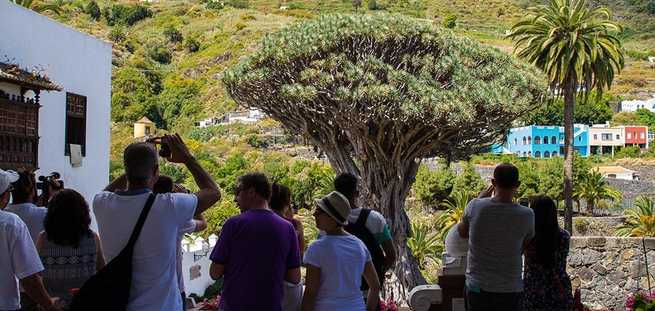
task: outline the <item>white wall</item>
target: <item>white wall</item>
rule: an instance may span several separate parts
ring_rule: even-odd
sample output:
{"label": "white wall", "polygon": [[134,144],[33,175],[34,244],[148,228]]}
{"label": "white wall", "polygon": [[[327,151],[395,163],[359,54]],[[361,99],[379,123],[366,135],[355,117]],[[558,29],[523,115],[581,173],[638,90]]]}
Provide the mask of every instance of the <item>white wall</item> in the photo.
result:
{"label": "white wall", "polygon": [[[39,126],[39,174],[47,174],[54,170],[60,172],[67,187],[75,189],[80,192],[90,201],[94,194],[102,190],[108,181],[110,136],[111,60],[112,55],[111,44],[79,32],[32,11],[13,4],[8,1],[0,1],[0,61],[7,61],[18,64],[21,68],[30,70],[36,66],[43,68],[50,79],[64,88],[62,92],[42,92]],[[70,163],[69,157],[64,155],[66,103],[66,91],[87,96],[86,154],[81,167],[73,168]]]}

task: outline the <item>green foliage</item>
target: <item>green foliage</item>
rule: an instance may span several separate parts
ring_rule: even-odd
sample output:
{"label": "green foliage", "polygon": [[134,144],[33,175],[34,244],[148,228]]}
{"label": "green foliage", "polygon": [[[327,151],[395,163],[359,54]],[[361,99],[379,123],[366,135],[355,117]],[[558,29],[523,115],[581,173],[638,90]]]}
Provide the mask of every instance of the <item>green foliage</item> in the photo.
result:
{"label": "green foliage", "polygon": [[179,165],[169,163],[165,163],[161,163],[159,169],[160,167],[160,175],[168,176],[176,183],[183,183],[186,179],[190,177],[188,171],[184,168]]}
{"label": "green foliage", "polygon": [[[602,124],[612,119],[614,113],[610,105],[612,98],[609,94],[600,94],[593,90],[588,96],[578,95],[574,109],[574,123],[585,124]],[[564,101],[561,99],[554,99],[550,104],[544,105],[522,117],[521,120],[524,124],[549,125],[562,125],[564,122]]]}
{"label": "green foliage", "polygon": [[638,124],[643,125],[645,125],[649,127],[655,127],[655,113],[647,109],[638,109],[635,113],[637,120]]}
{"label": "green foliage", "polygon": [[576,231],[584,235],[588,231],[590,224],[586,219],[579,218],[575,218],[577,219],[574,219],[573,224]]}
{"label": "green foliage", "polygon": [[200,104],[198,99],[198,95],[200,87],[199,81],[175,77],[165,82],[164,89],[160,94],[158,98],[158,105],[162,112],[162,117],[165,122],[163,127],[167,128],[175,126],[185,119],[196,117],[200,112]]}
{"label": "green foliage", "polygon": [[224,8],[225,6],[223,1],[217,0],[211,0],[213,1],[208,1],[206,5],[206,8],[212,10],[220,10]]}
{"label": "green foliage", "polygon": [[357,11],[360,7],[361,9],[362,4],[362,0],[351,0],[351,1],[353,8]]}
{"label": "green foliage", "polygon": [[170,64],[172,57],[172,55],[168,48],[163,44],[158,42],[152,42],[147,45],[146,50],[148,57],[153,60],[161,64]]}
{"label": "green foliage", "polygon": [[96,21],[100,19],[101,15],[101,13],[100,8],[95,0],[93,0],[88,2],[84,9],[84,12],[89,15],[92,19],[96,20]]}
{"label": "green foliage", "polygon": [[178,43],[183,41],[183,36],[181,32],[173,26],[168,26],[170,27],[165,28],[163,32],[164,35],[170,43]]}
{"label": "green foliage", "polygon": [[444,240],[449,230],[461,220],[468,202],[475,197],[470,193],[463,191],[456,192],[453,192],[448,199],[440,204],[446,210],[440,214],[437,220],[437,227],[439,231],[438,235],[441,240]]}
{"label": "green foliage", "polygon": [[108,36],[110,40],[116,43],[122,43],[126,38],[126,31],[124,26],[120,25],[115,25],[117,26],[112,27],[110,32]]}
{"label": "green foliage", "polygon": [[40,13],[43,12],[48,11],[52,12],[58,16],[61,12],[61,7],[64,1],[59,0],[49,3],[44,1],[24,0],[11,0],[11,2],[24,7],[35,11]]}
{"label": "green foliage", "polygon": [[207,229],[201,232],[200,235],[202,238],[207,239],[210,235],[215,234],[219,234],[222,228],[222,227],[229,218],[239,214],[239,209],[234,201],[234,199],[232,196],[228,196],[224,192],[224,196],[218,205],[213,207],[209,209],[204,212],[205,219],[207,220]]}
{"label": "green foliage", "polygon": [[254,148],[266,148],[268,147],[268,143],[260,138],[259,136],[255,134],[252,134],[248,136],[246,140],[249,145]]}
{"label": "green foliage", "polygon": [[250,5],[248,0],[229,0],[225,1],[225,4],[235,8],[242,9],[247,9]]}
{"label": "green foliage", "polygon": [[641,149],[637,146],[625,146],[615,153],[615,157],[618,158],[638,158],[641,154]]}
{"label": "green foliage", "polygon": [[335,175],[334,171],[327,165],[323,163],[303,160],[293,161],[289,170],[289,174],[287,178],[281,178],[280,183],[287,185],[291,189],[292,195],[292,205],[297,209],[313,207],[314,200],[329,193],[333,188],[333,182]]}
{"label": "green foliage", "polygon": [[378,4],[377,0],[369,0],[368,3],[368,9],[371,10],[379,10],[383,8]]}
{"label": "green foliage", "polygon": [[618,125],[642,125],[640,120],[636,113],[630,112],[620,112],[618,113],[613,115],[611,120],[611,124],[615,126]]}
{"label": "green foliage", "polygon": [[[546,89],[537,71],[494,49],[483,47],[472,41],[458,37],[431,24],[395,15],[382,14],[326,15],[309,21],[296,24],[279,32],[265,37],[259,49],[223,75],[223,81],[232,98],[239,104],[251,107],[262,107],[276,119],[282,120],[288,128],[324,133],[353,131],[351,137],[360,137],[350,125],[370,122],[387,128],[372,126],[368,129],[371,138],[379,137],[374,149],[384,152],[392,159],[406,157],[390,153],[416,150],[415,157],[438,156],[453,160],[465,157],[486,147],[506,130],[517,115],[536,106]],[[449,142],[439,143],[446,133],[458,133],[457,139],[468,143]],[[339,147],[346,149],[351,147],[346,135],[339,135]],[[336,125],[330,122],[335,119],[342,120]],[[476,64],[475,70],[465,64]],[[387,135],[377,135],[377,131],[382,131]],[[399,54],[392,58],[387,56],[395,53]]]}
{"label": "green foliage", "polygon": [[451,14],[442,20],[442,26],[446,28],[453,29],[457,26],[457,16]]}
{"label": "green foliage", "polygon": [[160,126],[161,124],[161,117],[154,100],[157,91],[159,82],[156,75],[149,76],[136,68],[132,67],[123,67],[114,72],[112,92],[112,121],[134,122],[145,115]]}
{"label": "green foliage", "polygon": [[655,237],[655,209],[653,206],[653,200],[650,198],[645,196],[641,196],[634,200],[634,207],[625,210],[624,214],[626,218],[624,224],[617,227],[616,234],[618,236],[647,237]]}
{"label": "green foliage", "polygon": [[454,185],[455,173],[444,163],[438,163],[438,170],[432,171],[425,165],[421,165],[416,176],[416,179],[412,187],[415,197],[428,206],[434,206],[438,205],[443,201],[450,196],[452,190]]}
{"label": "green foliage", "polygon": [[197,37],[195,36],[190,36],[185,39],[184,45],[186,50],[191,53],[199,51],[200,47],[200,43]]}
{"label": "green foliage", "polygon": [[605,200],[620,201],[622,197],[621,193],[609,185],[602,175],[596,170],[592,170],[574,185],[574,192],[573,197],[577,199],[584,199],[587,204],[587,210],[592,213],[600,200]]}
{"label": "green foliage", "polygon": [[215,176],[215,180],[224,192],[233,195],[235,194],[237,178],[242,175],[250,171],[250,167],[248,161],[243,154],[233,154],[228,157],[223,164],[218,170]]}
{"label": "green foliage", "polygon": [[429,260],[439,260],[441,252],[443,251],[443,245],[438,236],[430,231],[429,227],[423,224],[412,224],[410,236],[407,240],[407,245],[411,250],[418,263],[420,269],[425,269],[426,266]]}
{"label": "green foliage", "polygon": [[465,161],[462,166],[461,171],[455,178],[454,183],[453,192],[463,192],[468,194],[472,196],[477,196],[477,194],[485,188],[485,184],[480,175],[475,169],[474,165],[469,161]]}
{"label": "green foliage", "polygon": [[139,5],[130,5],[114,4],[103,9],[103,14],[105,17],[109,26],[113,26],[118,24],[122,25],[131,26],[142,20],[147,18],[152,17],[153,13],[149,8]]}

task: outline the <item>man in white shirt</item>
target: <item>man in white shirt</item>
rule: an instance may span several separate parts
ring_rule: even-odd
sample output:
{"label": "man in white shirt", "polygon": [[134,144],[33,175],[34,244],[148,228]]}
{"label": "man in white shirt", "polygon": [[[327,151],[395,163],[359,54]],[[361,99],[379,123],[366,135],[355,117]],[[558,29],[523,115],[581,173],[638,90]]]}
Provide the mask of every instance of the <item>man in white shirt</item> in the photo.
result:
{"label": "man in white shirt", "polygon": [[[59,310],[55,305],[56,300],[51,298],[45,289],[39,272],[44,270],[36,249],[25,224],[14,214],[0,210],[0,310],[17,310],[21,309],[19,289],[19,279],[20,284],[28,295],[45,310]],[[12,171],[0,170],[0,209],[4,209],[10,198],[11,183],[18,180],[18,174]]]}
{"label": "man in white shirt", "polygon": [[470,201],[457,228],[462,238],[467,238],[469,246],[467,260],[465,301],[467,311],[492,311],[499,310],[506,311],[521,310],[521,298],[523,290],[522,269],[522,257],[523,249],[534,235],[534,213],[530,208],[522,206],[514,202],[513,197],[520,184],[518,168],[511,164],[500,164],[495,168],[491,186],[480,194],[479,198]]}
{"label": "man in white shirt", "polygon": [[[182,163],[188,168],[200,190],[194,194],[170,193],[157,195],[134,249],[132,283],[127,311],[146,311],[181,310],[182,303],[177,276],[176,262],[178,234],[195,214],[200,214],[219,200],[220,194],[217,185],[191,154],[179,135],[165,135],[158,143],[164,144],[170,149],[169,162]],[[149,195],[159,175],[158,155],[155,146],[150,143],[135,143],[128,146],[124,152],[125,174],[113,182],[102,192],[95,196],[93,206],[108,262],[115,258],[125,246]]]}
{"label": "man in white shirt", "polygon": [[5,211],[13,213],[19,216],[24,223],[26,224],[32,239],[35,244],[41,231],[44,231],[44,220],[47,213],[47,209],[43,207],[39,207],[34,204],[36,197],[36,184],[34,174],[23,171],[18,171],[19,179],[12,184],[13,188],[11,192],[12,198],[12,204],[10,204],[6,207]]}

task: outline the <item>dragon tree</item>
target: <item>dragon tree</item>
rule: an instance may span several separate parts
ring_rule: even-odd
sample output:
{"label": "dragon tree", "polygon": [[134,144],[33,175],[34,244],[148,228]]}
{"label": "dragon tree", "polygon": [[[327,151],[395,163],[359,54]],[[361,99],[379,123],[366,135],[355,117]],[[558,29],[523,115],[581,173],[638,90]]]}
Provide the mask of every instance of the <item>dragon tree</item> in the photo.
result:
{"label": "dragon tree", "polygon": [[389,222],[400,260],[394,271],[399,282],[390,282],[396,298],[405,299],[406,290],[425,282],[406,243],[410,227],[404,204],[422,158],[438,156],[450,161],[466,158],[501,140],[510,127],[513,120],[538,106],[546,94],[547,84],[539,71],[493,48],[484,46],[427,22],[397,15],[376,14],[372,15],[328,15],[294,25],[265,37],[258,50],[225,73],[223,81],[231,97],[240,105],[259,108],[291,130],[303,135],[325,152],[330,163],[337,172],[350,172],[360,177],[364,186],[362,196],[367,205],[382,212]]}

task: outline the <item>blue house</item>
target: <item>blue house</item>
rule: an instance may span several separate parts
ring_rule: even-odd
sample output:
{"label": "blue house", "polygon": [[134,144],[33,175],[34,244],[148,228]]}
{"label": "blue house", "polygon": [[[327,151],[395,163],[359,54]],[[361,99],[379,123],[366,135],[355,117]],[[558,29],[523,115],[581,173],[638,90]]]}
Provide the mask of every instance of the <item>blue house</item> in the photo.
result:
{"label": "blue house", "polygon": [[[563,156],[564,150],[564,128],[559,126],[542,126],[532,125],[511,129],[502,150],[506,150],[513,154],[523,157],[547,158],[554,157]],[[589,148],[588,127],[584,125],[575,125],[574,132],[574,147],[576,152],[583,156],[589,155]],[[499,151],[497,147],[494,151]]]}

